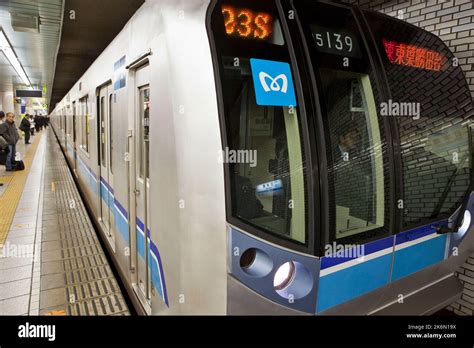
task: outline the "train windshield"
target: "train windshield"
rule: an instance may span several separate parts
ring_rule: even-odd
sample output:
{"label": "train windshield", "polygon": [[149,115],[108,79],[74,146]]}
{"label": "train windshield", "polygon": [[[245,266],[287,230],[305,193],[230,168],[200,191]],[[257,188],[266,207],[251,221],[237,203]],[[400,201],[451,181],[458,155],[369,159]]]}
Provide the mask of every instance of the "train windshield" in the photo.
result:
{"label": "train windshield", "polygon": [[379,49],[390,88],[391,98],[387,106],[389,114],[398,105],[407,112],[394,115],[398,129],[401,151],[403,184],[403,228],[408,228],[447,218],[459,207],[467,193],[472,180],[472,121],[474,114],[471,94],[461,68],[462,61],[457,59],[440,39],[431,34],[375,13],[367,12],[365,15],[369,23]]}
{"label": "train windshield", "polygon": [[263,232],[278,238],[277,242],[282,239],[299,244],[307,244],[307,206],[305,176],[306,170],[302,143],[300,114],[293,79],[294,73],[276,9],[269,1],[262,5],[252,1],[219,1],[215,7],[212,22],[218,56],[222,87],[227,145],[223,152],[223,160],[227,164],[230,187],[230,210],[228,218],[233,224],[255,233]]}

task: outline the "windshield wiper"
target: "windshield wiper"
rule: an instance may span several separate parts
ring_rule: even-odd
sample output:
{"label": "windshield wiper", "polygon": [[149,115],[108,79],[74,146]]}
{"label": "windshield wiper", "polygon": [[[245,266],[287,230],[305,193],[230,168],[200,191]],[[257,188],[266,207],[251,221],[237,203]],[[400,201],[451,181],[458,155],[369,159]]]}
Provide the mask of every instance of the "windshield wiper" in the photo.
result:
{"label": "windshield wiper", "polygon": [[[433,212],[430,217],[430,219],[434,219],[439,216],[440,213],[443,205],[449,193],[457,175],[459,171],[463,166],[466,161],[469,157],[469,153],[466,154],[461,162],[456,168],[453,173],[449,178],[448,182],[435,208]],[[466,193],[467,194],[470,192]]]}

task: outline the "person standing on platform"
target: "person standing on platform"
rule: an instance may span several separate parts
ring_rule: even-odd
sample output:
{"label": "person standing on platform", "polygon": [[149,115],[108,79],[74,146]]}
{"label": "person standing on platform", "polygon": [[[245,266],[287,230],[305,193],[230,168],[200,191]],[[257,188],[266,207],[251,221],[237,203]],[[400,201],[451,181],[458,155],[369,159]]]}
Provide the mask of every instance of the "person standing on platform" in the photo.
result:
{"label": "person standing on platform", "polygon": [[[8,149],[8,144],[4,138],[0,135],[0,164],[4,164],[5,161],[2,159],[6,158],[6,156]],[[5,113],[2,111],[0,111],[0,128],[5,121]],[[5,185],[2,183],[0,183],[0,187],[2,187]]]}
{"label": "person standing on platform", "polygon": [[16,145],[20,137],[17,129],[15,123],[15,115],[10,112],[6,114],[6,122],[0,125],[0,135],[7,141],[9,153],[7,154],[6,163],[6,171],[9,172],[15,171],[14,162],[15,164],[16,149]]}
{"label": "person standing on platform", "polygon": [[30,115],[30,120],[29,118],[30,126],[30,132],[33,137],[35,133],[35,127],[34,116],[32,115]]}
{"label": "person standing on platform", "polygon": [[40,129],[40,122],[38,114],[37,116],[36,114],[34,119],[35,125],[36,133],[39,133]]}
{"label": "person standing on platform", "polygon": [[27,115],[22,119],[19,129],[25,133],[25,144],[31,144],[30,141],[30,129],[31,125],[29,119],[29,114],[25,114]]}

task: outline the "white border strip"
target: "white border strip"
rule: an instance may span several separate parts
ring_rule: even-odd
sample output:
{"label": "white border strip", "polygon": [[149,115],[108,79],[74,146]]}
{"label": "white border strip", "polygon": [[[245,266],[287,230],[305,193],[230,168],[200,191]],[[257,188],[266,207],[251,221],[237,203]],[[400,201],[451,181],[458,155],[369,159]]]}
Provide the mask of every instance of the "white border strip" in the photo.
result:
{"label": "white border strip", "polygon": [[366,262],[385,255],[391,254],[393,251],[392,245],[391,247],[378,251],[374,253],[357,258],[328,268],[320,271],[320,278],[328,275],[359,264]]}

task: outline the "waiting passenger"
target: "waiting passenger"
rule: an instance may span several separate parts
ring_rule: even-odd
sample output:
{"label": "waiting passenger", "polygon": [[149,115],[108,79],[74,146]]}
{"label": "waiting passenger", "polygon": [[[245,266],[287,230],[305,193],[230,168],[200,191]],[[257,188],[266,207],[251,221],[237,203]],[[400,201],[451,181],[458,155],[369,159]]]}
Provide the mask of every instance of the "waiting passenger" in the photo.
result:
{"label": "waiting passenger", "polygon": [[35,127],[34,116],[32,115],[30,115],[30,120],[29,118],[30,126],[30,132],[33,137],[35,134]]}
{"label": "waiting passenger", "polygon": [[8,145],[8,149],[9,151],[7,155],[6,162],[6,171],[9,172],[15,171],[15,163],[16,145],[20,137],[17,129],[15,123],[15,115],[9,111],[6,116],[6,122],[0,125],[0,135],[7,141]]}
{"label": "waiting passenger", "polygon": [[[5,165],[6,161],[6,157],[8,153],[8,144],[6,140],[0,134],[0,165]],[[0,111],[0,127],[5,121],[5,113],[2,111]],[[0,183],[0,187],[4,186],[4,184],[2,183]]]}
{"label": "waiting passenger", "polygon": [[25,133],[25,144],[31,144],[29,140],[30,140],[30,129],[31,125],[29,119],[29,114],[25,114],[27,115],[22,119],[19,129]]}
{"label": "waiting passenger", "polygon": [[40,130],[40,118],[37,114],[34,119],[36,132],[38,133]]}

